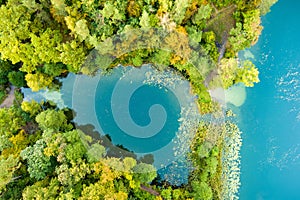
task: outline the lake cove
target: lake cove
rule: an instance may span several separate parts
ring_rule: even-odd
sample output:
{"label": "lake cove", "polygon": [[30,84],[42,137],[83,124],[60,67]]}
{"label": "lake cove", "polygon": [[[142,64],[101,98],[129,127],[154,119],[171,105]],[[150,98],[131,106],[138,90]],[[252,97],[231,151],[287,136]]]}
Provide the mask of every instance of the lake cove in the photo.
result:
{"label": "lake cove", "polygon": [[51,100],[57,103],[61,107],[68,107],[73,109],[75,118],[74,121],[79,129],[86,129],[88,124],[92,130],[91,135],[96,139],[103,136],[108,136],[112,143],[121,147],[116,151],[124,151],[133,152],[139,157],[153,155],[154,165],[168,181],[178,183],[186,182],[189,171],[189,164],[186,160],[186,155],[189,150],[190,143],[197,129],[201,116],[198,111],[195,101],[197,97],[191,93],[190,84],[183,77],[171,70],[160,72],[149,65],[145,65],[140,68],[126,67],[120,66],[105,74],[100,73],[93,77],[82,75],[69,74],[67,78],[61,80],[63,84],[60,92],[41,91],[37,93],[33,93],[28,89],[23,89],[25,96],[25,100],[35,99],[39,101],[43,99]]}

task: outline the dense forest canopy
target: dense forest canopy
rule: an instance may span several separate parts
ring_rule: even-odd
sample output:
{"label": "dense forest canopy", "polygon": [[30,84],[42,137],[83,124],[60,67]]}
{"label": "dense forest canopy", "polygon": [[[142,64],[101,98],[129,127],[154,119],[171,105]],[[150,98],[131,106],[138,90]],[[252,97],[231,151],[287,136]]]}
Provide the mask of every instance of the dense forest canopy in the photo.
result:
{"label": "dense forest canopy", "polygon": [[[201,114],[210,113],[218,107],[208,94],[208,87],[220,86],[218,81],[214,80],[214,73],[220,76],[222,87],[226,89],[237,83],[242,83],[249,88],[259,81],[258,70],[251,61],[240,61],[237,57],[238,52],[256,43],[262,29],[260,17],[269,11],[270,6],[277,0],[107,0],[1,0],[0,14],[0,99],[1,103],[7,96],[10,88],[30,87],[34,92],[43,89],[58,90],[60,85],[56,77],[62,77],[70,73],[81,73],[93,75],[94,67],[85,61],[89,56],[98,55],[95,60],[97,68],[106,71],[119,64],[139,67],[145,63],[152,63],[162,70],[166,67],[174,68],[189,80],[195,93],[199,96],[198,102]],[[75,128],[70,109],[59,110],[53,102],[25,102],[21,93],[16,88],[14,104],[7,108],[0,108],[0,199],[7,199],[176,199],[222,199],[228,197],[235,200],[238,187],[238,170],[232,172],[231,168],[238,168],[237,162],[226,158],[227,153],[232,153],[232,145],[239,151],[240,133],[237,127],[229,121],[217,127],[206,122],[201,122],[196,135],[193,140],[189,157],[194,167],[187,184],[175,186],[159,178],[153,165],[145,159],[138,159],[134,154],[111,156],[107,147],[101,140],[94,140],[82,131]],[[119,40],[123,33],[128,33],[135,33],[130,40]],[[217,131],[220,136],[217,142],[213,143],[209,140]],[[133,44],[137,45],[142,41],[140,48],[130,48]],[[231,138],[235,143],[226,142],[225,138]],[[131,49],[127,53],[122,53],[123,49]]]}

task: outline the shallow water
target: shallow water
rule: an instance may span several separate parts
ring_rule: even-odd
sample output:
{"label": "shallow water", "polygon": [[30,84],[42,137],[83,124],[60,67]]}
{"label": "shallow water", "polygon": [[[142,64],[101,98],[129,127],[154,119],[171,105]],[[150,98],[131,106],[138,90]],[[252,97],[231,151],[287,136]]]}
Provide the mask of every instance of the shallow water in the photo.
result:
{"label": "shallow water", "polygon": [[263,199],[281,200],[285,199],[289,200],[300,199],[300,107],[300,20],[300,1],[295,1],[288,0],[284,1],[280,1],[272,8],[272,12],[263,18],[263,23],[264,29],[259,41],[255,46],[241,54],[241,57],[253,57],[255,63],[259,69],[261,82],[254,87],[247,89],[247,98],[245,102],[239,109],[239,123],[243,134],[241,177],[240,199],[244,200]]}

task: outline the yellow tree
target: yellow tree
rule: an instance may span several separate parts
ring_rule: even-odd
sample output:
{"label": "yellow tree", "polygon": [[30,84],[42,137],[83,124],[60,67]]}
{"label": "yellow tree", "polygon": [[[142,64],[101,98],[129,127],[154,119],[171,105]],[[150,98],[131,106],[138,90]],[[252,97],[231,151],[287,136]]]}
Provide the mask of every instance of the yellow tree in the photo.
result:
{"label": "yellow tree", "polygon": [[39,89],[44,89],[49,86],[52,82],[53,81],[53,77],[50,76],[40,72],[36,72],[35,74],[31,74],[31,73],[25,75],[25,80],[27,81],[27,85],[35,92],[41,90]]}

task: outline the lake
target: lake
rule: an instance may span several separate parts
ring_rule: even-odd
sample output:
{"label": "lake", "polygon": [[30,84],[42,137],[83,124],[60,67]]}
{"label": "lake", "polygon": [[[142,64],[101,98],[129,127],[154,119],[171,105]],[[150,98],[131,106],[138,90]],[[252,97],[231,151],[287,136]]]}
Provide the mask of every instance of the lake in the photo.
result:
{"label": "lake", "polygon": [[[110,150],[115,149],[109,155],[114,156],[118,155],[122,157],[133,152],[140,158],[151,155],[150,159],[154,160],[154,164],[162,178],[176,185],[187,182],[190,166],[186,158],[187,153],[201,118],[196,103],[197,96],[192,94],[189,82],[173,70],[167,70],[162,72],[149,65],[144,65],[139,68],[119,66],[113,69],[108,73],[104,74],[99,72],[96,76],[75,75],[70,73],[67,78],[62,79],[62,87],[60,91],[40,91],[37,93],[32,93],[30,89],[23,89],[25,100],[34,99],[38,101],[45,99],[55,101],[60,108],[69,107],[74,111],[74,121],[77,127],[95,138],[107,141],[111,140],[113,145],[122,145],[117,148],[110,145],[106,147]],[[103,135],[108,137],[103,139]]]}
{"label": "lake", "polygon": [[294,1],[288,0],[284,1],[279,1],[276,5],[272,7],[272,11],[262,18],[262,22],[264,29],[258,43],[252,48],[241,53],[241,58],[251,58],[260,70],[260,83],[255,85],[255,88],[247,88],[247,98],[245,102],[238,110],[240,128],[243,132],[243,144],[241,152],[241,178],[240,199],[245,200],[250,200],[257,199],[262,200],[266,199],[279,200],[285,199],[289,200],[300,199],[300,101],[300,20],[300,1]]}

